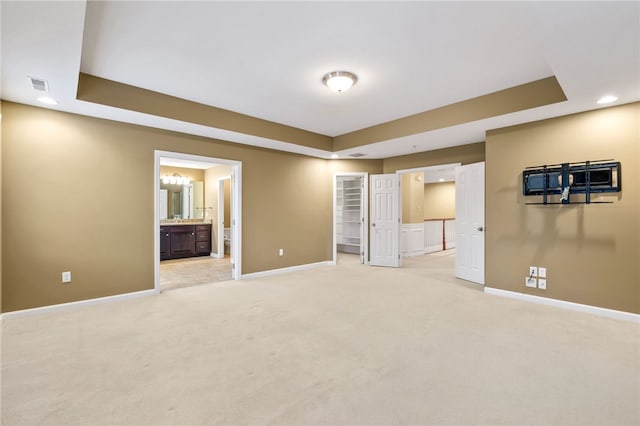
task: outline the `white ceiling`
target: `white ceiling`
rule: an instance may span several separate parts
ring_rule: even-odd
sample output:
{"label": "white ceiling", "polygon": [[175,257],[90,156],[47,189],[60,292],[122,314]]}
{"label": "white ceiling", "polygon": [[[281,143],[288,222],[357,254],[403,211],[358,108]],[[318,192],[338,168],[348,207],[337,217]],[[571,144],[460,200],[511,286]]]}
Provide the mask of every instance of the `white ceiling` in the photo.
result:
{"label": "white ceiling", "polygon": [[[52,95],[60,102],[55,109],[328,158],[331,152],[75,100],[78,71],[330,136],[334,136],[528,82],[555,75],[569,99],[564,102],[338,152],[342,156],[355,152],[365,153],[367,158],[382,158],[481,141],[489,129],[598,108],[595,100],[608,93],[619,97],[617,104],[640,101],[640,2],[202,2],[142,1],[82,2],[2,2],[2,83],[0,95],[2,99],[40,106],[26,76],[48,79]],[[359,81],[350,91],[337,95],[321,84],[324,73],[341,68],[357,73]]]}

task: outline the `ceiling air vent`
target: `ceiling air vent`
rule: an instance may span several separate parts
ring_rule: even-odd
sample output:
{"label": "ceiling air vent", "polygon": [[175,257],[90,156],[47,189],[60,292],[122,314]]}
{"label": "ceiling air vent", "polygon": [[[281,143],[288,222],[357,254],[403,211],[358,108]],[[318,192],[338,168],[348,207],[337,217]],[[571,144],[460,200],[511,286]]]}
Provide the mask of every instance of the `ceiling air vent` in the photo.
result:
{"label": "ceiling air vent", "polygon": [[366,154],[360,153],[352,153],[354,154],[349,154],[350,157],[357,158],[361,157],[366,156]]}
{"label": "ceiling air vent", "polygon": [[34,90],[40,91],[43,92],[48,92],[49,89],[48,82],[45,80],[32,77],[28,77]]}

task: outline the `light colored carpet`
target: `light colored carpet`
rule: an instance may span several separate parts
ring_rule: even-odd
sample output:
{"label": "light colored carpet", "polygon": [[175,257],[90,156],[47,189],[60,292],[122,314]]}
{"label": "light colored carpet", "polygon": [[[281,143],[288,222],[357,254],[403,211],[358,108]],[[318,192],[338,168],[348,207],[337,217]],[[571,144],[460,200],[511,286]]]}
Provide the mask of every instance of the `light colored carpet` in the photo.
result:
{"label": "light colored carpet", "polygon": [[376,268],[358,264],[356,256],[341,256],[339,265],[237,282],[231,281],[174,290],[159,295],[2,320],[2,425],[202,425],[206,424],[351,425],[472,425],[639,425],[639,325],[631,323],[483,294],[480,287],[452,278],[454,256],[429,256],[407,259],[403,269]]}

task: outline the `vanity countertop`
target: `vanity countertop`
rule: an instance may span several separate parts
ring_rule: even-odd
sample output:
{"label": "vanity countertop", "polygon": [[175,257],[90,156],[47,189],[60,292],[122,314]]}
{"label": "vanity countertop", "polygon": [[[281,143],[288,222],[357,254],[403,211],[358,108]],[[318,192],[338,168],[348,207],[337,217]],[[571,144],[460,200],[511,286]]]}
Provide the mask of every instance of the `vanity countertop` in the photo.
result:
{"label": "vanity countertop", "polygon": [[211,222],[197,221],[193,221],[195,222],[161,222],[160,225],[161,227],[168,226],[174,226],[195,225],[211,225]]}

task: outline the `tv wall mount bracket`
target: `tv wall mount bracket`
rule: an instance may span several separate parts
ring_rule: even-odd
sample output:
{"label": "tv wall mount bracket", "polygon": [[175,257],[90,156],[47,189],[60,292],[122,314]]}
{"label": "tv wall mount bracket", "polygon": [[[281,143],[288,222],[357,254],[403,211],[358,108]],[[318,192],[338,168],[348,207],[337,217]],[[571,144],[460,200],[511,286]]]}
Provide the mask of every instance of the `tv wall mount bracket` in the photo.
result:
{"label": "tv wall mount bracket", "polygon": [[[610,203],[613,201],[591,201],[591,195],[595,193],[621,192],[621,163],[610,160],[600,160],[596,161],[587,161],[576,163],[566,163],[528,167],[522,173],[523,196],[542,196],[542,202],[528,202],[524,204],[531,205],[575,204]],[[585,201],[571,202],[571,194],[585,194]],[[549,201],[549,195],[560,195],[560,201]]]}

